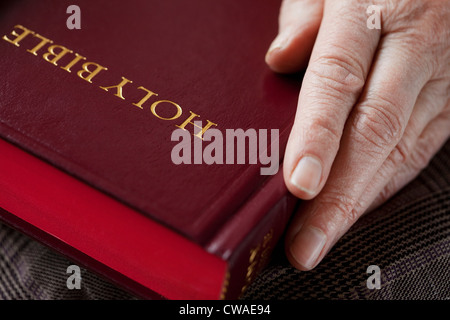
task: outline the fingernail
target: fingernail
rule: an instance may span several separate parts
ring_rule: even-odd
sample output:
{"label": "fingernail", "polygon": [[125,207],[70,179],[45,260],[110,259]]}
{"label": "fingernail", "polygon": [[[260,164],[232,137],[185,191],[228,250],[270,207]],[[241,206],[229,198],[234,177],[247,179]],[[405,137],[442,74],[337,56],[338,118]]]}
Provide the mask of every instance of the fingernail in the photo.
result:
{"label": "fingernail", "polygon": [[281,50],[285,48],[287,44],[288,40],[288,34],[287,32],[283,32],[279,34],[278,35],[274,40],[270,46],[266,55],[266,57],[276,50]]}
{"label": "fingernail", "polygon": [[292,174],[290,179],[291,183],[301,190],[307,193],[312,195],[316,194],[318,188],[320,183],[322,172],[322,166],[319,160],[313,157],[309,156],[304,156],[298,163]]}
{"label": "fingernail", "polygon": [[327,237],[323,231],[317,228],[308,226],[301,229],[294,239],[290,247],[290,251],[292,256],[298,264],[302,265],[304,268],[309,270],[315,267],[317,260],[327,241]]}

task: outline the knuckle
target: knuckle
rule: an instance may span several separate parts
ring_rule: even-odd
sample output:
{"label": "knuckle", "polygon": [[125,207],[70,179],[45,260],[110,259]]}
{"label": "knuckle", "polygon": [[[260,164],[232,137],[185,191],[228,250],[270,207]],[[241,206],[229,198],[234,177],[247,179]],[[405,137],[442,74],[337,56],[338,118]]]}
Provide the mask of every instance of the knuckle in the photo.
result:
{"label": "knuckle", "polygon": [[394,148],[391,154],[390,159],[395,167],[406,163],[410,157],[412,150],[412,146],[402,139]]}
{"label": "knuckle", "polygon": [[404,121],[402,115],[402,110],[398,103],[385,98],[377,97],[360,106],[358,111],[355,116],[354,127],[357,133],[364,140],[368,142],[373,146],[384,149],[389,146],[395,146],[399,141],[403,133],[404,127]]}
{"label": "knuckle", "polygon": [[389,28],[390,34],[398,37],[408,54],[408,58],[429,74],[438,73],[443,70],[440,67],[447,56],[447,59],[450,53],[448,44],[448,40],[450,33],[450,12],[447,0],[441,0],[437,1],[388,1],[390,10],[390,14],[386,14],[386,21],[390,27]]}
{"label": "knuckle", "polygon": [[311,80],[312,85],[316,87],[330,89],[339,95],[343,95],[345,96],[349,94],[355,95],[361,91],[365,82],[365,71],[361,63],[350,53],[346,53],[346,49],[340,47],[335,50],[340,52],[340,55],[328,56],[322,56],[314,60],[309,66],[308,71],[312,79]]}
{"label": "knuckle", "polygon": [[357,209],[357,201],[351,197],[342,193],[337,191],[333,192],[330,191],[321,195],[321,204],[327,207],[330,213],[331,213],[335,216],[330,220],[341,225],[347,225],[351,224],[356,221],[359,217]]}
{"label": "knuckle", "polygon": [[436,71],[440,70],[439,66],[442,62],[436,58],[442,56],[439,52],[438,54],[439,49],[437,45],[430,43],[429,38],[433,36],[431,31],[427,36],[422,31],[415,28],[407,29],[389,36],[396,42],[400,42],[402,44],[395,48],[398,56],[403,58],[407,62],[409,69],[419,72],[419,71],[424,78],[431,78]]}
{"label": "knuckle", "polygon": [[342,129],[338,126],[338,122],[334,120],[330,115],[330,117],[322,116],[318,116],[309,121],[309,127],[307,130],[308,140],[317,141],[326,141],[329,143],[336,145],[339,143],[342,133]]}

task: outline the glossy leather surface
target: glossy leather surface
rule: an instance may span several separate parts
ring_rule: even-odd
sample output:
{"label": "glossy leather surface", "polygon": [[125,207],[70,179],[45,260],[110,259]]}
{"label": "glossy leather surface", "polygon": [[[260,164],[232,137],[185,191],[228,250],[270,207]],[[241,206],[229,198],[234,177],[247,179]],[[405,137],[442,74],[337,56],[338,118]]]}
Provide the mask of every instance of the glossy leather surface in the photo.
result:
{"label": "glossy leather surface", "polygon": [[[189,111],[199,114],[202,121],[209,120],[217,124],[217,129],[280,129],[280,157],[283,152],[295,112],[300,80],[274,75],[264,63],[264,55],[277,31],[278,1],[231,0],[111,1],[76,1],[81,9],[81,30],[66,29],[67,9],[71,1],[23,0],[2,3],[0,18],[0,36],[10,35],[15,25],[19,24],[67,48],[109,69],[99,73],[90,83],[76,76],[82,62],[73,67],[71,73],[61,69],[74,58],[73,54],[62,57],[56,67],[42,58],[48,46],[43,47],[36,56],[26,51],[39,43],[39,39],[29,35],[18,47],[0,39],[0,136],[144,214],[158,221],[199,244],[205,244],[229,220],[268,177],[259,175],[259,165],[205,165],[175,165],[171,160],[171,150],[177,142],[171,141],[171,134],[189,115]],[[150,112],[150,104],[157,100],[170,100],[180,105],[183,112],[179,119],[171,121],[159,119]],[[122,77],[132,80],[123,89],[124,100],[114,96],[114,89],[107,92],[98,87],[117,85]],[[159,94],[140,108],[134,105],[144,94],[140,86]],[[240,223],[232,223],[238,229]]]}

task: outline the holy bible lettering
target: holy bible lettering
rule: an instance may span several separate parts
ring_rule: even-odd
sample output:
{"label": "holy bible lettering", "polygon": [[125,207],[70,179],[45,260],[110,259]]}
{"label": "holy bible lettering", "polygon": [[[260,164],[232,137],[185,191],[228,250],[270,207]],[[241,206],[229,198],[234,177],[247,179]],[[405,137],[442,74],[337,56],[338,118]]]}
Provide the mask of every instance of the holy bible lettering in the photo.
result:
{"label": "holy bible lettering", "polygon": [[[78,77],[92,84],[94,78],[100,73],[109,69],[97,63],[87,61],[87,58],[61,45],[53,44],[53,41],[21,25],[16,25],[10,35],[4,35],[2,39],[20,48],[20,42],[31,35],[38,40],[33,48],[27,49],[27,51],[35,56],[42,54],[42,58],[46,61],[56,66],[63,57],[72,55],[72,60],[64,66],[60,66],[60,68],[70,73],[74,70],[77,64],[81,61],[86,61],[81,65],[81,69],[76,72]],[[133,102],[132,105],[144,110],[144,104],[151,103],[150,108],[151,113],[160,120],[171,121],[179,120],[183,113],[182,107],[175,102],[168,100],[156,100],[151,98],[156,98],[158,94],[142,86],[140,86],[136,89],[143,93],[142,98],[138,101]],[[203,135],[210,127],[218,125],[206,119],[206,125],[202,127],[194,123],[194,119],[198,120],[199,115],[189,110],[190,114],[184,121],[175,123],[175,127],[185,130],[190,123],[194,129],[193,135],[203,140]],[[134,82],[122,76],[122,80],[119,83],[108,86],[99,86],[99,88],[112,93],[117,97],[123,100],[126,100],[123,93],[124,87]],[[166,111],[163,115],[157,112],[157,108],[170,108],[174,114],[168,117]],[[46,46],[48,46],[45,53],[41,54]]]}

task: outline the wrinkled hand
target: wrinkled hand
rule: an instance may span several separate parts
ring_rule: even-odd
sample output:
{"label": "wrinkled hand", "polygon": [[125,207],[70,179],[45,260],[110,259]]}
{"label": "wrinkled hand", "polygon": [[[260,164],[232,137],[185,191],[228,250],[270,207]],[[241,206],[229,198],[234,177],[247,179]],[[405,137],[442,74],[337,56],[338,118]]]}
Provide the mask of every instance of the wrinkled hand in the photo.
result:
{"label": "wrinkled hand", "polygon": [[[275,72],[286,73],[298,71],[307,66],[298,102],[298,108],[286,151],[284,163],[284,176],[288,189],[299,198],[308,200],[296,215],[286,235],[287,255],[291,263],[300,270],[309,270],[315,267],[339,239],[362,214],[380,205],[417,175],[450,136],[450,2],[446,0],[284,0],[279,17],[279,33],[267,53],[266,62]],[[377,5],[381,10],[381,29],[370,29],[367,22],[371,15],[367,10],[370,5]]]}

